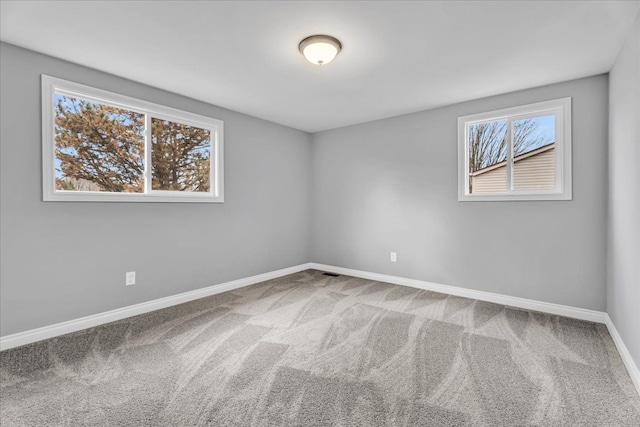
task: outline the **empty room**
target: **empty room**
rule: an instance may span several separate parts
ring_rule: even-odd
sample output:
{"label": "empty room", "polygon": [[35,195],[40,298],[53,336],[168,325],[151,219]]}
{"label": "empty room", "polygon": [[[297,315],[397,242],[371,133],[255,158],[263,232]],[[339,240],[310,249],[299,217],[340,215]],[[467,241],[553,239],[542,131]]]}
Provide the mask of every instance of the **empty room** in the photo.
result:
{"label": "empty room", "polygon": [[640,1],[1,1],[0,11],[0,426],[640,426]]}

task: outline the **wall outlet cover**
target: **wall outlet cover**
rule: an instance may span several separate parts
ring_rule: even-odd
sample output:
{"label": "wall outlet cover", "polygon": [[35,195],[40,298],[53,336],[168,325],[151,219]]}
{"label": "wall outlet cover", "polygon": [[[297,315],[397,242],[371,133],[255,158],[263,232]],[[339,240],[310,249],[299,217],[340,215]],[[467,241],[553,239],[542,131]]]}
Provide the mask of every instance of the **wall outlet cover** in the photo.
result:
{"label": "wall outlet cover", "polygon": [[130,286],[135,284],[135,279],[136,281],[135,274],[136,274],[134,270],[133,272],[126,272],[125,283],[126,286]]}

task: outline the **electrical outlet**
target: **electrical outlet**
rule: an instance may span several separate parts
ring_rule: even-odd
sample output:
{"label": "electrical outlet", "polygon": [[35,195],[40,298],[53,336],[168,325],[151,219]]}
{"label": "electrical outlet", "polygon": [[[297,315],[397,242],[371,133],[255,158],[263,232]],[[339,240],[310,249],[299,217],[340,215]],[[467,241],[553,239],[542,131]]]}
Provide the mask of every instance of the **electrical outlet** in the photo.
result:
{"label": "electrical outlet", "polygon": [[135,285],[135,271],[131,271],[133,272],[126,272],[125,283],[126,287],[127,286]]}
{"label": "electrical outlet", "polygon": [[397,253],[395,252],[391,252],[390,255],[390,261],[393,262],[397,262]]}

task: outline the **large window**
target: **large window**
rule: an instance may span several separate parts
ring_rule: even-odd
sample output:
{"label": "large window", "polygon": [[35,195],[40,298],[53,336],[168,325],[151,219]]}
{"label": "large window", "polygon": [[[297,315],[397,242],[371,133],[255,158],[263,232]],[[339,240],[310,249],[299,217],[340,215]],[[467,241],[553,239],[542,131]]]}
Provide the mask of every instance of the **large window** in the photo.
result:
{"label": "large window", "polygon": [[459,201],[537,200],[571,200],[571,98],[556,100],[466,116],[458,118],[458,143]]}
{"label": "large window", "polygon": [[43,200],[49,201],[223,202],[223,121],[158,105],[43,75],[42,80],[43,104]]}

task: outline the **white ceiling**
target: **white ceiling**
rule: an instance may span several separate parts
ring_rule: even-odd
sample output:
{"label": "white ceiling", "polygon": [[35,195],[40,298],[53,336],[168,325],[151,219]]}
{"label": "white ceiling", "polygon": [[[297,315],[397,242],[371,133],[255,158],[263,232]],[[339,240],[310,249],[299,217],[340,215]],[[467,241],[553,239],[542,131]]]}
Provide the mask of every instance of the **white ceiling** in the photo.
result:
{"label": "white ceiling", "polygon": [[[1,1],[0,37],[3,41],[305,131],[314,132],[541,85],[608,72],[640,7],[640,1],[523,1],[317,2],[89,1]],[[341,40],[344,51],[331,63],[321,67],[309,64],[297,50],[299,41],[310,34],[329,34]]]}

